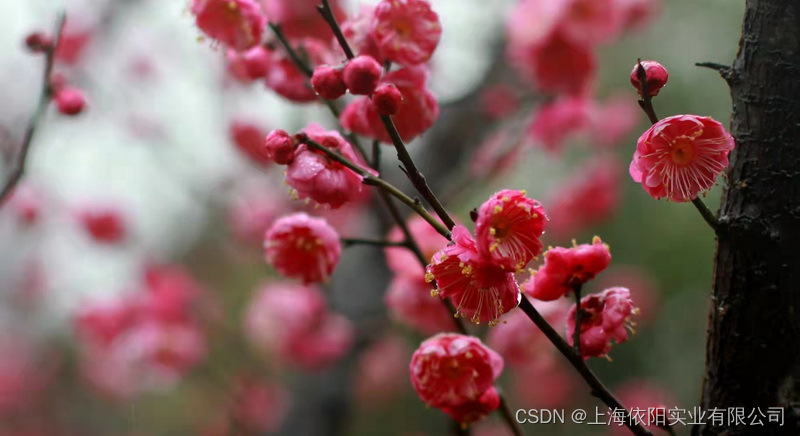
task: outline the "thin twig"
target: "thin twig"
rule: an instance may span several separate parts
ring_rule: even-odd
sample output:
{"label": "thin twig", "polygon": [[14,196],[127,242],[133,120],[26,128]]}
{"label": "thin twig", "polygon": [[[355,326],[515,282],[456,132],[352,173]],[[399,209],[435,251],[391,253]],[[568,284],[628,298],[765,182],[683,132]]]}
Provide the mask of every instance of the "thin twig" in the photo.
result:
{"label": "thin twig", "polygon": [[45,114],[53,93],[51,78],[53,68],[55,60],[55,56],[61,37],[66,18],[66,14],[62,12],[57,19],[56,30],[52,46],[47,49],[45,53],[45,67],[43,72],[41,89],[37,105],[33,114],[27,126],[23,140],[19,150],[14,160],[13,165],[7,178],[0,190],[0,208],[5,203],[7,199],[24,175],[27,159],[36,133],[39,125]]}
{"label": "thin twig", "polygon": [[731,66],[713,62],[696,62],[695,66],[707,68],[714,70],[718,72],[724,76],[731,70]]}
{"label": "thin twig", "polygon": [[399,241],[401,242],[382,240],[376,240],[361,238],[341,238],[341,241],[344,246],[347,247],[358,245],[366,245],[378,247],[407,247],[407,243],[404,241]]}
{"label": "thin twig", "polygon": [[591,394],[600,400],[609,407],[614,410],[620,410],[624,411],[625,417],[624,421],[626,426],[635,434],[639,436],[651,436],[651,433],[647,430],[639,423],[634,423],[629,412],[611,392],[606,387],[597,377],[587,365],[583,358],[572,349],[569,345],[550,325],[535,308],[525,296],[522,296],[521,302],[519,308],[534,322],[550,341],[575,369],[591,388]]}
{"label": "thin twig", "polygon": [[343,165],[363,177],[363,183],[369,185],[378,187],[399,200],[408,206],[416,212],[444,237],[450,240],[450,233],[449,229],[445,227],[424,208],[418,199],[412,199],[400,190],[388,182],[379,177],[375,176],[365,169],[313,140],[304,134],[300,133],[297,137],[299,141],[325,154],[331,159]]}
{"label": "thin twig", "polygon": [[581,349],[581,341],[580,337],[581,333],[581,326],[583,311],[581,305],[581,301],[582,283],[573,286],[576,303],[575,323],[575,327],[573,333],[573,348],[575,352],[578,356],[582,356]]}
{"label": "thin twig", "polygon": [[692,200],[692,204],[697,208],[703,218],[710,227],[716,232],[718,228],[718,221],[714,214],[710,210],[700,198],[701,197],[697,197]]}
{"label": "thin twig", "polygon": [[639,105],[647,115],[652,124],[657,123],[659,119],[654,110],[652,103],[652,96],[649,95],[649,90],[647,84],[646,70],[642,64],[640,59],[637,60],[637,78],[639,82],[639,90],[641,98],[638,102]]}
{"label": "thin twig", "polygon": [[318,11],[329,25],[335,36],[339,44],[343,49],[345,54],[348,59],[353,59],[355,56],[346,39],[336,19],[328,0],[322,0],[322,5],[317,6]]}

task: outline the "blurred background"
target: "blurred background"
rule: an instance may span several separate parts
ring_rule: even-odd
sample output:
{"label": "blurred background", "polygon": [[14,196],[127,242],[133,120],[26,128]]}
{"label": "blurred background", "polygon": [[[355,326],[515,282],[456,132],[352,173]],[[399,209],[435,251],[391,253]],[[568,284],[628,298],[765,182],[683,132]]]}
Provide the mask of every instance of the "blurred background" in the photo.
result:
{"label": "blurred background", "polygon": [[[286,362],[269,350],[270,332],[298,318],[281,307],[259,302],[265,286],[289,286],[263,260],[263,234],[275,218],[298,209],[327,218],[342,236],[380,238],[389,230],[383,217],[362,204],[331,211],[291,199],[280,167],[260,160],[252,148],[273,128],[295,131],[314,121],[333,129],[337,123],[321,104],[293,104],[260,82],[242,83],[232,77],[224,49],[201,37],[187,2],[179,0],[32,0],[0,3],[0,148],[6,177],[40,93],[43,58],[25,50],[24,37],[35,31],[52,33],[60,10],[68,16],[54,70],[86,95],[87,107],[79,116],[67,117],[50,108],[37,129],[24,179],[0,211],[0,435],[194,435],[261,434],[434,435],[448,432],[448,419],[419,400],[408,383],[407,360],[427,333],[396,321],[383,302],[391,277],[379,248],[348,247],[333,277],[318,293],[325,296],[321,312],[347,323],[347,339],[329,338],[337,349],[320,358],[326,345],[309,340],[310,363]],[[731,62],[738,45],[744,3],[727,0],[668,0],[657,5],[657,13],[642,26],[599,48],[591,127],[566,134],[555,145],[525,132],[540,106],[549,102],[512,69],[504,57],[506,20],[515,0],[432,0],[444,28],[442,42],[431,63],[431,87],[443,109],[437,124],[409,147],[448,209],[466,224],[471,210],[501,188],[524,189],[554,214],[544,244],[588,243],[595,234],[611,246],[613,266],[587,287],[593,292],[614,285],[629,286],[642,312],[633,338],[613,349],[610,360],[592,359],[591,366],[627,404],[659,403],[688,410],[698,404],[704,359],[705,330],[714,248],[714,237],[692,206],[652,200],[626,173],[637,138],[648,126],[628,77],[637,58],[658,60],[670,70],[670,82],[653,102],[659,116],[690,113],[710,116],[727,124],[731,107],[727,87],[715,72],[693,66],[698,61]],[[518,368],[508,365],[500,384],[514,409],[600,407],[560,357],[545,349],[540,363]],[[528,434],[608,434],[608,426],[525,425]],[[390,148],[384,148],[383,163],[387,178],[407,189]],[[130,314],[144,305],[170,322],[154,327]],[[506,434],[494,415],[474,428],[474,434]],[[719,206],[719,186],[705,200],[713,211]],[[342,11],[357,12],[358,1],[341,1]]]}

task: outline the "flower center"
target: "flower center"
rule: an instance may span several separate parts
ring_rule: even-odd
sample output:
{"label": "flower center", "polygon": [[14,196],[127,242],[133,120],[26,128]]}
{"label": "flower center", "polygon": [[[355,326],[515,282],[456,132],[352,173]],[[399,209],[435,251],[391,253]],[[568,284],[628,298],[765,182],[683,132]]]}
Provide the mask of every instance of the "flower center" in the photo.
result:
{"label": "flower center", "polygon": [[685,139],[677,139],[672,145],[670,153],[672,161],[676,164],[683,166],[687,165],[691,162],[694,155],[694,148],[691,142]]}

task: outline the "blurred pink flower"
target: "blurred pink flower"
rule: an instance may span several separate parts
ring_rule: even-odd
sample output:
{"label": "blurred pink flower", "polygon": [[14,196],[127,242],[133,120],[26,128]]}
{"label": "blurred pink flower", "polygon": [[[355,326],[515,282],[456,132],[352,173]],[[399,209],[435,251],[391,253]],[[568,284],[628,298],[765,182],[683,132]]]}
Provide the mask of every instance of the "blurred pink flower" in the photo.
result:
{"label": "blurred pink flower", "polygon": [[453,316],[440,299],[431,297],[431,285],[425,282],[422,276],[413,276],[397,274],[392,280],[385,295],[384,300],[392,319],[398,323],[412,327],[424,334],[429,335],[439,332],[452,330],[454,326]]}
{"label": "blurred pink flower", "polygon": [[235,50],[242,51],[253,47],[261,42],[262,35],[266,25],[266,19],[260,5],[254,0],[192,0],[191,11],[195,16],[198,28],[211,38]]}
{"label": "blurred pink flower", "polygon": [[430,59],[440,40],[442,28],[438,15],[431,8],[430,3],[426,0],[383,0],[375,6],[374,12],[373,31],[374,39],[380,51],[381,57],[404,66],[412,66],[426,62]]}
{"label": "blurred pink flower", "polygon": [[274,222],[266,234],[264,243],[266,261],[285,276],[301,279],[305,284],[315,282],[326,281],[338,263],[341,252],[341,245],[338,233],[323,219],[311,217],[304,213],[296,213],[281,218]]}

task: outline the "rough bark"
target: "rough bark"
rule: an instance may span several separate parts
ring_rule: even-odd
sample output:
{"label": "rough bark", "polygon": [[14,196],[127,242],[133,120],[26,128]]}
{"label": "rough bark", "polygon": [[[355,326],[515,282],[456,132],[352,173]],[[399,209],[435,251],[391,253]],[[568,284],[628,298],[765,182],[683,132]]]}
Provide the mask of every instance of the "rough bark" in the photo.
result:
{"label": "rough bark", "polygon": [[737,141],[728,175],[729,182],[722,203],[707,348],[707,360],[702,402],[703,409],[742,407],[748,415],[753,408],[783,407],[785,411],[784,426],[757,427],[747,424],[731,425],[726,415],[725,425],[697,427],[694,434],[715,435],[770,434],[781,435],[800,435],[800,312],[800,154],[800,0],[747,0],[742,37],[738,54],[733,66],[720,71],[731,87],[733,110],[731,132]]}

